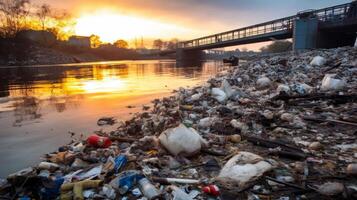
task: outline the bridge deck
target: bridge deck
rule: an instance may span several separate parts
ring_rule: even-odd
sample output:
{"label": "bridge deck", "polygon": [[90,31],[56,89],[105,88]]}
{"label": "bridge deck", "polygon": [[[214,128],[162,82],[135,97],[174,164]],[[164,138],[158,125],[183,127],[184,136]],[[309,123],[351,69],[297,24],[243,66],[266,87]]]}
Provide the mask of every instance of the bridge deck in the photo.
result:
{"label": "bridge deck", "polygon": [[325,23],[325,29],[329,24],[334,25],[343,23],[346,19],[353,19],[351,24],[356,24],[357,16],[356,6],[357,2],[350,3],[344,4],[303,13],[279,19],[242,28],[220,33],[187,41],[178,43],[177,48],[187,50],[200,50],[224,47],[229,46],[258,42],[269,41],[273,38],[276,39],[286,39],[292,37],[294,21],[305,15],[309,17],[317,17],[320,23]]}

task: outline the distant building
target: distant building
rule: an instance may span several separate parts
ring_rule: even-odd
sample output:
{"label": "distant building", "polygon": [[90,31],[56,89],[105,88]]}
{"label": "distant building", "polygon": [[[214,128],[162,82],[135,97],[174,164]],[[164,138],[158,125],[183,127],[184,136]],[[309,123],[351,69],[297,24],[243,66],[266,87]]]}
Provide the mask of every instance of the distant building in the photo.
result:
{"label": "distant building", "polygon": [[71,36],[68,41],[68,44],[72,46],[80,47],[85,48],[90,48],[91,46],[91,42],[90,37],[82,36]]}
{"label": "distant building", "polygon": [[56,43],[56,37],[52,32],[40,30],[24,30],[17,33],[16,37],[17,39],[28,40],[45,45],[51,45],[55,43]]}

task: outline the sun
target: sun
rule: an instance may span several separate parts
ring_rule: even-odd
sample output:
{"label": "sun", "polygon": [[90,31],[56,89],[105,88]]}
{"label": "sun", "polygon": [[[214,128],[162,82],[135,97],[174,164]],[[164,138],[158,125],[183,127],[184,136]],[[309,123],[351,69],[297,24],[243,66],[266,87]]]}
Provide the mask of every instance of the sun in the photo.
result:
{"label": "sun", "polygon": [[115,13],[114,11],[102,10],[89,14],[89,13],[81,15],[77,20],[75,28],[75,34],[83,36],[89,36],[93,34],[98,35],[103,42],[107,42],[112,43],[119,39],[123,39],[128,40],[139,37],[162,38],[173,38],[172,33],[179,34],[186,34],[190,32],[187,29],[173,25],[147,19]]}

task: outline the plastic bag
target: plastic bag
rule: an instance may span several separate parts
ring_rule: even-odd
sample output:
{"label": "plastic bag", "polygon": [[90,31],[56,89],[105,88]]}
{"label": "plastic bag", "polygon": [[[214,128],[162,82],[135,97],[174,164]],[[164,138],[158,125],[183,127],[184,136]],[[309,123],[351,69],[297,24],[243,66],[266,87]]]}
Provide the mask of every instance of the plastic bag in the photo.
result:
{"label": "plastic bag", "polygon": [[196,130],[192,128],[188,128],[182,124],[181,124],[177,127],[168,129],[161,133],[159,137],[160,142],[171,154],[176,156],[179,154],[190,156],[200,151],[201,147],[207,142],[196,132]]}
{"label": "plastic bag", "polygon": [[310,65],[315,66],[321,66],[325,64],[326,63],[326,59],[324,57],[320,56],[315,56],[317,57],[314,57],[310,63]]}
{"label": "plastic bag", "polygon": [[230,159],[225,165],[222,169],[218,177],[219,182],[220,181],[237,183],[239,187],[243,187],[249,182],[257,179],[261,176],[266,172],[272,169],[274,167],[268,162],[263,160],[263,158],[255,154],[248,152],[240,152]]}
{"label": "plastic bag", "polygon": [[347,84],[345,80],[343,80],[332,78],[336,75],[334,74],[326,74],[322,81],[321,90],[325,91],[330,90],[341,90],[346,87],[346,83]]}
{"label": "plastic bag", "polygon": [[227,96],[225,92],[219,88],[212,88],[211,93],[211,94],[213,97],[214,98],[219,102],[222,103],[227,99]]}
{"label": "plastic bag", "polygon": [[232,89],[232,88],[230,84],[229,84],[227,80],[223,80],[221,88],[225,93],[228,99],[229,98],[236,92]]}

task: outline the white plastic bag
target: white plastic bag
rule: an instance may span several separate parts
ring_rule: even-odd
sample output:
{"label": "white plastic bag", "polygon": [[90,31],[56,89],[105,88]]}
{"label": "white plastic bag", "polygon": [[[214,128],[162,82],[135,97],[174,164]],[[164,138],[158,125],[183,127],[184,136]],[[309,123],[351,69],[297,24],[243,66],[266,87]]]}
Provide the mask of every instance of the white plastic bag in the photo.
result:
{"label": "white plastic bag", "polygon": [[347,84],[345,80],[343,80],[332,78],[336,75],[334,74],[326,74],[322,81],[321,90],[325,91],[330,90],[341,90],[346,87],[346,83]]}
{"label": "white plastic bag", "polygon": [[255,154],[248,152],[244,152],[240,152],[229,160],[222,169],[217,179],[224,182],[234,183],[238,185],[239,187],[243,187],[249,182],[257,179],[265,173],[273,168],[271,164],[263,160],[263,158]]}
{"label": "white plastic bag", "polygon": [[320,56],[315,56],[310,63],[310,65],[315,66],[321,66],[325,64],[326,63],[326,59],[324,57]]}
{"label": "white plastic bag", "polygon": [[223,80],[221,88],[223,90],[227,96],[227,98],[229,98],[233,95],[234,91],[231,86],[228,82],[227,80]]}
{"label": "white plastic bag", "polygon": [[225,92],[219,88],[213,88],[212,87],[211,94],[218,102],[223,103],[227,98],[227,96]]}
{"label": "white plastic bag", "polygon": [[188,128],[182,124],[181,124],[177,127],[168,129],[161,133],[159,137],[160,142],[172,155],[176,156],[179,154],[187,156],[189,156],[193,155],[201,150],[201,147],[205,145],[206,141],[197,133],[195,129],[191,128]]}

